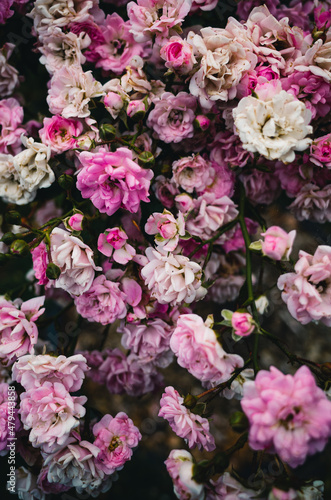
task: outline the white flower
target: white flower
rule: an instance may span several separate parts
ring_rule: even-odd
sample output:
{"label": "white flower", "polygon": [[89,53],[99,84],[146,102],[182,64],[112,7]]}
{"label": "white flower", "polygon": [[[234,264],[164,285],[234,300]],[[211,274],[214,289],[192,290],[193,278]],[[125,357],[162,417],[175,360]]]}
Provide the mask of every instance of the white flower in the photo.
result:
{"label": "white flower", "polygon": [[252,50],[252,44],[248,39],[245,32],[245,28],[238,22],[231,18],[226,28],[224,29],[210,27],[201,29],[201,36],[192,32],[189,33],[187,42],[193,47],[195,57],[200,60],[200,68],[193,76],[190,82],[190,92],[195,96],[199,97],[201,104],[208,108],[212,108],[213,102],[218,100],[225,101],[235,98],[237,90],[236,88],[242,78],[246,72],[255,67],[257,61],[257,57]]}
{"label": "white flower", "polygon": [[79,238],[72,236],[69,232],[59,228],[55,228],[50,235],[51,245],[51,254],[52,262],[58,266],[61,270],[61,274],[55,282],[55,288],[62,288],[72,295],[80,295],[90,289],[95,275],[95,271],[101,271],[102,268],[96,266],[93,260],[93,252],[90,247],[82,242]]}
{"label": "white flower", "polygon": [[30,202],[33,198],[30,193],[29,193],[21,187],[19,181],[19,177],[13,163],[14,157],[9,154],[0,154],[0,195],[6,203],[22,204],[26,204]]}
{"label": "white flower", "polygon": [[11,95],[19,83],[18,71],[12,66],[8,64],[8,60],[10,57],[15,47],[15,45],[11,43],[6,43],[0,51],[0,97],[2,98]]}
{"label": "white flower", "polygon": [[15,491],[18,496],[19,500],[45,500],[45,495],[43,491],[37,487],[37,478],[29,471],[22,465],[20,468],[15,471],[16,482]]}
{"label": "white flower", "polygon": [[295,158],[295,151],[304,151],[309,145],[312,139],[305,137],[312,132],[312,128],[309,124],[311,117],[311,111],[307,109],[304,103],[298,100],[292,95],[285,91],[281,90],[281,83],[277,80],[256,86],[257,98],[252,96],[244,97],[233,111],[236,129],[245,149],[253,153],[257,152],[269,160],[274,160],[278,159],[285,163],[293,162]]}
{"label": "white flower", "polygon": [[141,273],[149,290],[151,290],[151,295],[157,299],[162,304],[169,304],[173,305],[185,302],[189,303],[202,298],[206,294],[206,290],[201,285],[202,270],[200,265],[181,255],[168,254],[163,254],[150,246],[145,252],[149,262],[142,268]]}
{"label": "white flower", "polygon": [[35,142],[33,138],[26,138],[23,134],[21,139],[24,146],[27,148],[14,157],[13,162],[20,184],[21,188],[33,194],[32,200],[35,196],[37,189],[49,187],[54,181],[55,177],[54,173],[48,164],[48,162],[51,156],[51,148],[41,143]]}
{"label": "white flower", "polygon": [[84,118],[88,117],[90,113],[88,106],[91,98],[101,96],[104,94],[101,84],[94,79],[91,71],[83,72],[81,67],[73,66],[63,66],[60,70],[55,73],[52,78],[47,101],[51,113],[56,114],[60,114],[65,118],[69,118],[73,117]]}

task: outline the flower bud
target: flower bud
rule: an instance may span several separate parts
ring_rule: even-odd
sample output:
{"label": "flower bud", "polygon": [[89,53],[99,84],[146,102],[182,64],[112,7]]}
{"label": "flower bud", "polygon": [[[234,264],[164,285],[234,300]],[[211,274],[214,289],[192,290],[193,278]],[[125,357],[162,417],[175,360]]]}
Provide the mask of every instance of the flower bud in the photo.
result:
{"label": "flower bud", "polygon": [[195,118],[194,123],[194,125],[196,129],[200,130],[205,131],[209,128],[210,124],[210,119],[207,117],[203,115],[199,115]]}
{"label": "flower bud", "polygon": [[248,336],[253,332],[255,328],[255,324],[253,319],[251,315],[247,312],[237,311],[233,313],[231,320],[232,327],[234,331],[235,335],[242,337]]}
{"label": "flower bud", "polygon": [[229,422],[232,429],[236,432],[241,433],[247,430],[248,428],[248,420],[246,416],[243,412],[239,411],[236,411],[230,415]]}
{"label": "flower bud", "polygon": [[186,408],[191,409],[192,409],[195,407],[198,400],[198,398],[197,397],[192,395],[192,394],[189,393],[185,396],[183,404]]}
{"label": "flower bud", "polygon": [[12,232],[8,232],[4,234],[3,235],[1,239],[1,243],[2,242],[7,245],[9,245],[14,241],[16,240],[18,236],[12,233]]}
{"label": "flower bud", "polygon": [[62,189],[67,190],[71,189],[74,183],[74,181],[73,177],[67,174],[62,174],[58,179],[58,183]]}
{"label": "flower bud", "polygon": [[55,264],[54,263],[50,263],[47,265],[46,274],[47,278],[53,280],[51,279],[56,279],[60,276],[61,272],[60,268]]}
{"label": "flower bud", "polygon": [[148,151],[144,151],[144,152],[140,154],[138,158],[138,162],[141,167],[151,167],[154,165],[155,161],[155,159],[152,153]]}
{"label": "flower bud", "polygon": [[10,250],[12,254],[17,255],[23,255],[27,253],[29,249],[28,245],[24,240],[18,239],[14,241],[13,241],[11,245],[10,246]]}
{"label": "flower bud", "polygon": [[106,123],[101,125],[99,130],[101,139],[106,141],[114,139],[116,136],[116,130],[114,126],[110,124]]}
{"label": "flower bud", "polygon": [[139,121],[143,119],[146,113],[146,107],[143,101],[139,100],[132,100],[128,105],[127,109],[127,113],[128,117],[129,117],[135,121]]}
{"label": "flower bud", "polygon": [[83,228],[83,223],[84,215],[80,213],[74,213],[72,216],[67,218],[64,222],[65,227],[70,230],[73,231],[81,231]]}
{"label": "flower bud", "polygon": [[9,224],[20,225],[21,223],[21,218],[22,218],[20,213],[16,211],[10,211],[6,213],[5,218],[6,222]]}

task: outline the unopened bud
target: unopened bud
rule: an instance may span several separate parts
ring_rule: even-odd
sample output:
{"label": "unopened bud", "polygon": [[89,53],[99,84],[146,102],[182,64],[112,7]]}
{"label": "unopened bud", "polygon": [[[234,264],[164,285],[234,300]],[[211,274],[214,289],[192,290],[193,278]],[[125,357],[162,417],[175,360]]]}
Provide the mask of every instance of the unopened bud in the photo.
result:
{"label": "unopened bud", "polygon": [[22,218],[20,213],[16,211],[10,211],[6,213],[5,218],[6,222],[9,224],[20,225],[21,221],[21,217]]}
{"label": "unopened bud", "polygon": [[53,263],[49,263],[46,270],[46,275],[48,279],[56,279],[60,276],[61,272],[60,268],[55,264]]}
{"label": "unopened bud", "polygon": [[209,127],[210,125],[210,119],[207,117],[203,115],[199,115],[195,118],[194,123],[194,127],[198,130],[206,131]]}
{"label": "unopened bud", "polygon": [[241,433],[247,430],[248,428],[248,420],[246,416],[243,412],[239,411],[235,411],[237,412],[232,413],[229,420],[230,425],[235,432]]}
{"label": "unopened bud", "polygon": [[132,100],[128,105],[127,110],[127,114],[132,120],[137,122],[143,119],[146,113],[146,108],[144,102],[139,100]]}
{"label": "unopened bud", "polygon": [[3,235],[1,239],[1,243],[2,242],[7,245],[9,245],[19,237],[11,232],[8,232],[4,234]]}
{"label": "unopened bud", "polygon": [[192,395],[193,394],[187,394],[184,399],[183,405],[187,408],[189,409],[193,409],[195,407],[198,400],[198,398],[197,397]]}
{"label": "unopened bud", "polygon": [[74,181],[73,177],[67,174],[62,174],[58,179],[58,183],[62,189],[67,190],[71,189],[74,183]]}
{"label": "unopened bud", "polygon": [[154,165],[155,161],[155,159],[152,153],[148,151],[145,151],[139,155],[138,160],[139,165],[143,167],[151,167]]}
{"label": "unopened bud", "polygon": [[27,244],[26,241],[20,239],[16,239],[18,240],[13,241],[11,245],[10,246],[10,250],[12,254],[17,255],[22,255],[27,253],[29,249]]}
{"label": "unopened bud", "polygon": [[101,125],[99,130],[101,139],[106,141],[114,139],[116,136],[116,130],[114,126],[106,123]]}

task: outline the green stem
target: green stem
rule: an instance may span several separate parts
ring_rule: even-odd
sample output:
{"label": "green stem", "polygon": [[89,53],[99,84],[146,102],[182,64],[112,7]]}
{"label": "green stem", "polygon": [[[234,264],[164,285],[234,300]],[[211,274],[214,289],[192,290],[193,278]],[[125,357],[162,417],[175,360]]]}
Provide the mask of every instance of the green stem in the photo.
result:
{"label": "green stem", "polygon": [[222,235],[226,232],[233,228],[238,222],[238,216],[237,218],[223,226],[220,230],[215,233],[214,236],[206,240],[201,243],[190,253],[188,257],[190,258],[202,248],[206,245],[209,244],[213,243]]}

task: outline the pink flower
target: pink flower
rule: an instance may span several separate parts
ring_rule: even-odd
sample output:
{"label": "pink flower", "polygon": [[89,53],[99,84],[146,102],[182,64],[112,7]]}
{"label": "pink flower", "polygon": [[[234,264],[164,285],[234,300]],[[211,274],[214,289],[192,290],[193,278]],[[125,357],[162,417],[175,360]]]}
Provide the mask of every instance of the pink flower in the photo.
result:
{"label": "pink flower", "polygon": [[270,226],[265,232],[260,235],[264,237],[264,241],[262,241],[262,253],[270,258],[274,260],[288,260],[291,253],[294,240],[296,235],[296,231],[294,230],[287,233],[281,228],[278,226]]}
{"label": "pink flower", "polygon": [[38,338],[38,329],[35,323],[38,317],[42,315],[45,310],[42,306],[45,300],[45,296],[33,298],[23,303],[19,298],[12,302],[0,298],[0,331],[1,335],[0,344],[0,358],[4,365],[10,365],[18,358],[28,353],[32,354],[34,351],[34,346],[37,342]]}
{"label": "pink flower", "polygon": [[92,284],[95,275],[95,271],[99,271],[103,269],[96,266],[93,260],[93,253],[90,247],[85,244],[78,238],[70,234],[69,232],[59,228],[54,228],[50,235],[51,245],[51,256],[53,263],[57,265],[61,270],[61,274],[54,284],[55,288],[62,288],[72,295],[79,295],[89,290]]}
{"label": "pink flower", "polygon": [[197,483],[193,478],[193,466],[194,464],[192,455],[187,450],[172,450],[170,453],[168,458],[165,462],[167,470],[173,482],[174,488],[174,492],[177,498],[183,500],[202,500],[205,498],[204,485],[201,483]]}
{"label": "pink flower", "polygon": [[64,118],[58,115],[55,115],[50,118],[44,118],[43,123],[43,128],[39,130],[39,135],[43,144],[50,146],[52,151],[56,153],[61,153],[76,147],[77,143],[76,138],[83,132],[83,126],[81,122],[77,120]]}
{"label": "pink flower", "polygon": [[104,325],[113,323],[116,319],[126,317],[126,312],[125,295],[120,291],[118,283],[107,280],[105,276],[102,275],[95,278],[91,286],[88,291],[75,298],[75,305],[79,314],[85,318],[92,322],[98,322]]}
{"label": "pink flower", "polygon": [[86,21],[80,22],[75,22],[70,24],[69,27],[70,31],[78,35],[81,33],[86,33],[89,37],[91,42],[88,47],[84,51],[84,56],[88,62],[95,62],[100,58],[99,54],[95,53],[95,48],[103,42],[104,38],[102,34],[100,26],[94,22],[94,21],[91,15]]}
{"label": "pink flower", "polygon": [[91,351],[82,351],[81,353],[87,361],[88,369],[87,374],[86,372],[87,377],[91,378],[95,382],[100,383],[100,384],[104,382],[104,378],[99,369],[104,360],[101,352],[96,350]]}
{"label": "pink flower", "polygon": [[171,363],[173,355],[170,349],[170,339],[172,332],[168,324],[158,317],[145,323],[133,323],[125,325],[122,325],[119,331],[122,333],[121,343],[125,348],[130,350],[137,355],[141,363],[150,363],[151,361],[157,366],[164,368]]}
{"label": "pink flower", "polygon": [[128,357],[117,348],[111,350],[107,350],[105,360],[99,368],[102,378],[105,382],[108,390],[111,394],[121,394],[126,393],[132,396],[139,396],[155,389],[160,383],[160,376],[156,371],[155,366],[150,363],[141,363],[137,355],[131,353]]}
{"label": "pink flower", "polygon": [[211,123],[211,121],[207,116],[203,115],[197,115],[195,119],[195,125],[202,131],[207,131]]}
{"label": "pink flower", "polygon": [[127,13],[132,27],[131,31],[133,34],[135,41],[139,43],[148,41],[156,34],[156,43],[160,44],[172,34],[175,34],[180,27],[184,19],[189,12],[191,7],[192,0],[137,0],[137,3],[130,1],[127,7]]}
{"label": "pink flower", "polygon": [[217,0],[193,0],[192,6],[191,8],[191,12],[195,12],[200,10],[199,9],[203,11],[210,11],[214,9],[217,5]]}
{"label": "pink flower", "polygon": [[88,400],[85,396],[76,397],[72,397],[62,383],[53,383],[46,381],[41,387],[33,388],[28,391],[21,394],[20,413],[22,422],[25,430],[31,430],[29,437],[30,441],[34,447],[42,447],[45,452],[52,452],[54,445],[64,445],[66,442],[72,429],[79,425],[79,419],[85,415],[85,410],[82,405]]}
{"label": "pink flower", "polygon": [[156,177],[155,182],[153,187],[155,191],[156,196],[159,200],[163,204],[165,208],[170,209],[174,204],[174,199],[177,194],[179,194],[179,191],[176,186],[171,180],[166,178],[162,175]]}
{"label": "pink flower", "polygon": [[128,237],[124,231],[118,227],[116,227],[111,229],[107,229],[104,233],[100,234],[98,238],[98,249],[102,254],[112,258],[116,262],[123,265],[127,264],[136,254],[135,249],[131,245],[127,243]]}
{"label": "pink flower", "polygon": [[226,472],[216,480],[211,480],[212,487],[208,487],[205,500],[254,500],[259,491],[250,490],[246,489],[242,484],[229,474],[229,472]]}
{"label": "pink flower", "polygon": [[167,419],[173,431],[180,437],[186,440],[190,449],[196,446],[201,450],[212,451],[216,448],[214,438],[209,431],[209,420],[193,413],[183,405],[184,400],[174,388],[170,386],[165,388],[165,390],[160,401],[160,409],[158,416]]}
{"label": "pink flower", "polygon": [[164,210],[162,214],[155,212],[149,217],[145,226],[145,230],[147,234],[156,234],[155,239],[156,244],[164,250],[170,252],[174,251],[178,244],[179,237],[185,235],[185,222],[182,213],[180,212],[177,219],[168,210]]}
{"label": "pink flower", "polygon": [[79,171],[77,178],[77,188],[81,191],[83,198],[89,198],[99,211],[108,215],[112,215],[120,208],[124,208],[133,213],[137,213],[141,201],[149,202],[149,193],[150,181],[153,176],[152,170],[147,169],[143,169],[133,160],[132,151],[124,147],[120,147],[113,153],[101,148],[96,153],[86,152],[80,153],[79,160],[84,167]]}
{"label": "pink flower", "polygon": [[46,270],[49,262],[47,250],[45,243],[42,241],[38,246],[31,250],[31,253],[33,261],[33,269],[37,280],[39,285],[46,285],[50,282],[46,275]]}
{"label": "pink flower", "polygon": [[74,231],[81,231],[83,228],[83,221],[84,217],[83,214],[79,213],[76,213],[69,218],[68,217],[67,224],[68,228]]}
{"label": "pink flower", "polygon": [[172,36],[162,47],[160,53],[161,58],[166,61],[165,66],[181,75],[186,75],[192,70],[195,60],[193,53],[192,47],[184,40],[178,36]]}
{"label": "pink flower", "polygon": [[129,65],[132,59],[136,56],[143,56],[145,51],[143,44],[135,43],[133,36],[130,31],[131,25],[129,21],[125,22],[117,13],[111,15],[107,15],[103,25],[101,25],[101,30],[104,40],[94,48],[94,53],[99,56],[95,67],[100,67],[106,71],[111,71],[118,75],[124,72],[125,68]]}
{"label": "pink flower", "polygon": [[146,111],[146,107],[144,102],[141,100],[132,100],[128,105],[127,109],[127,113],[128,117],[133,118],[138,116],[138,119],[144,116]]}
{"label": "pink flower", "polygon": [[327,11],[327,2],[326,5],[318,5],[314,10],[314,18],[316,26],[318,30],[324,30],[331,27],[331,9],[330,7]]}
{"label": "pink flower", "polygon": [[20,138],[23,132],[25,134],[25,129],[20,126],[23,120],[23,109],[15,98],[8,98],[0,101],[0,153],[10,154],[14,155],[19,153],[22,148],[22,143]]}
{"label": "pink flower", "polygon": [[80,354],[67,357],[63,355],[58,356],[44,355],[27,355],[23,356],[14,364],[12,373],[13,379],[24,387],[26,391],[39,387],[47,381],[53,383],[60,382],[68,391],[75,392],[81,388],[85,375],[89,368],[86,363],[86,359]]}
{"label": "pink flower", "polygon": [[167,304],[175,305],[184,302],[190,303],[201,298],[205,295],[206,291],[201,285],[201,280],[202,270],[200,265],[195,262],[191,261],[185,256],[179,255],[161,253],[150,246],[145,252],[149,262],[142,268],[141,273],[146,285],[151,292],[151,296],[156,298],[162,304]]}
{"label": "pink flower", "polygon": [[211,164],[213,175],[212,181],[200,194],[205,194],[209,193],[213,194],[217,198],[221,198],[225,196],[232,197],[234,192],[235,179],[235,175],[225,163],[219,164],[212,160]]}
{"label": "pink flower", "polygon": [[257,375],[255,381],[247,381],[244,386],[244,396],[241,402],[242,408],[250,422],[249,441],[250,447],[255,450],[265,450],[271,453],[277,453],[281,459],[293,467],[303,464],[307,456],[323,450],[331,434],[331,403],[321,389],[316,386],[315,380],[309,369],[305,366],[300,367],[294,375],[285,375],[276,368],[272,366],[269,371],[261,370]]}
{"label": "pink flower", "polygon": [[10,8],[14,2],[16,0],[3,0],[0,5],[0,24],[5,24],[8,18],[9,19],[14,13],[14,11],[10,10]]}
{"label": "pink flower", "polygon": [[237,367],[243,366],[243,359],[238,355],[226,353],[217,339],[215,333],[210,327],[210,321],[208,320],[204,323],[201,317],[195,314],[185,314],[179,316],[176,327],[170,341],[170,347],[177,357],[178,364],[189,371],[193,375],[204,384],[208,384],[213,386],[226,381],[230,378],[232,371]]}
{"label": "pink flower", "polygon": [[19,77],[17,69],[12,66],[8,63],[8,60],[11,56],[15,47],[14,43],[5,43],[1,49],[0,47],[0,72],[1,76],[0,83],[0,98],[6,97],[11,95],[19,84]]}
{"label": "pink flower", "polygon": [[215,173],[210,162],[198,154],[182,158],[179,160],[174,162],[172,166],[173,176],[173,180],[176,184],[187,192],[192,193],[194,189],[198,192],[204,190],[208,185],[212,183],[215,175]]}
{"label": "pink flower", "polygon": [[225,131],[223,132],[219,132],[215,137],[211,147],[210,159],[218,164],[227,166],[231,168],[240,167],[244,167],[252,156],[252,154],[247,151],[242,147],[242,143],[238,136],[229,131]]}
{"label": "pink flower", "polygon": [[156,137],[167,143],[178,143],[184,139],[193,137],[194,133],[193,123],[195,118],[196,100],[193,96],[185,92],[179,92],[176,96],[169,92],[162,93],[161,99],[155,102],[155,107],[149,114],[147,122],[147,126],[153,130]]}
{"label": "pink flower", "polygon": [[253,332],[255,328],[255,324],[251,314],[237,311],[233,313],[231,320],[232,327],[235,335],[242,337],[249,336]]}
{"label": "pink flower", "polygon": [[289,207],[290,210],[297,219],[301,221],[304,220],[311,220],[319,223],[330,222],[331,220],[331,185],[327,184],[324,188],[320,188],[317,185],[310,183],[304,185],[296,196],[296,198]]}
{"label": "pink flower", "polygon": [[277,284],[279,289],[282,290],[282,298],[287,305],[290,314],[302,324],[320,320],[328,326],[331,326],[331,246],[321,245],[316,250],[313,256],[301,250],[299,253],[299,259],[295,266],[295,273],[287,273],[280,276]]}
{"label": "pink flower", "polygon": [[280,192],[280,188],[279,181],[277,176],[271,172],[266,173],[258,170],[254,170],[250,173],[241,174],[240,179],[243,183],[246,191],[246,195],[252,204],[264,204],[269,205],[279,196]]}
{"label": "pink flower", "polygon": [[311,146],[310,156],[310,160],[315,164],[320,167],[326,167],[331,169],[331,133],[326,135],[318,138],[314,140]]}
{"label": "pink flower", "polygon": [[131,419],[124,413],[120,412],[114,418],[110,415],[104,415],[102,419],[93,427],[93,433],[95,437],[94,445],[100,449],[98,456],[98,466],[107,474],[112,474],[114,471],[122,469],[126,461],[130,460],[133,453],[132,448],[136,447],[142,437],[137,427],[133,423]]}
{"label": "pink flower", "polygon": [[123,108],[124,106],[124,101],[121,95],[111,91],[106,94],[103,99],[103,102],[107,110],[111,115],[113,119],[116,119]]}
{"label": "pink flower", "polygon": [[198,236],[203,239],[208,239],[220,228],[237,217],[238,212],[234,203],[229,197],[225,196],[218,198],[212,193],[206,193],[194,200],[194,209],[189,214],[186,223],[186,230],[192,235]]}

